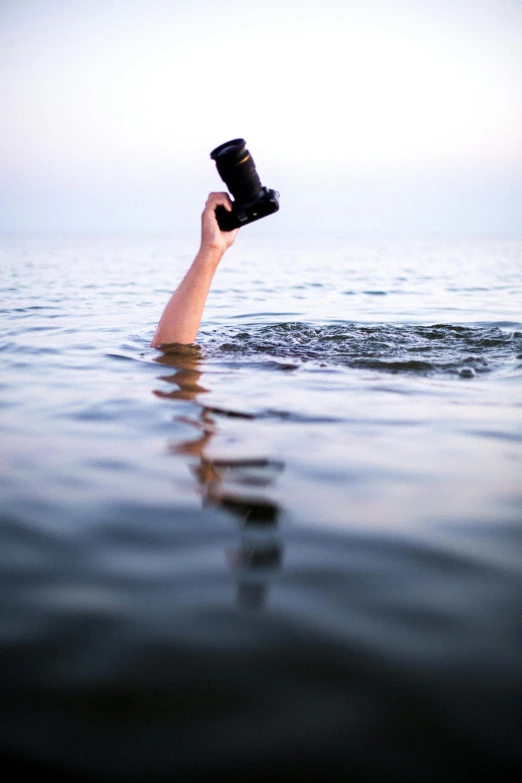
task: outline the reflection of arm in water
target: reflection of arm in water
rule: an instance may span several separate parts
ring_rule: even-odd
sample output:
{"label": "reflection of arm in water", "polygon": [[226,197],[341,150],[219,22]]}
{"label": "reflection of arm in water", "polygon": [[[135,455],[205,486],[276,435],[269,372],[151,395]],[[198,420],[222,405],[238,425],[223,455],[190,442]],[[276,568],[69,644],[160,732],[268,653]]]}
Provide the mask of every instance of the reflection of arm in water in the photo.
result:
{"label": "reflection of arm in water", "polygon": [[170,401],[194,401],[200,416],[174,416],[177,422],[197,428],[198,437],[185,440],[185,430],[182,430],[183,441],[178,439],[168,446],[172,454],[184,457],[195,478],[205,506],[215,506],[230,513],[239,523],[241,534],[236,546],[226,550],[227,562],[237,581],[237,600],[243,608],[260,610],[265,604],[274,573],[281,568],[284,548],[279,532],[279,518],[281,510],[278,501],[272,497],[271,485],[284,468],[284,462],[260,456],[232,456],[227,453],[226,444],[229,439],[226,435],[220,447],[225,451],[219,455],[220,445],[212,442],[219,434],[222,417],[242,420],[252,424],[256,417],[252,414],[221,407],[206,406],[199,401],[200,396],[209,390],[201,385],[201,357],[196,346],[178,346],[169,347],[154,359],[159,364],[176,370],[172,375],[161,376],[161,380],[173,385],[173,390],[154,390],[154,395]]}
{"label": "reflection of arm in water", "polygon": [[209,289],[215,272],[224,253],[234,242],[239,229],[224,232],[219,228],[214,211],[219,204],[231,211],[231,203],[227,193],[211,193],[208,198],[202,216],[202,227],[200,248],[189,270],[167,304],[159,322],[151,344],[152,347],[174,343],[188,344],[193,342],[196,338]]}

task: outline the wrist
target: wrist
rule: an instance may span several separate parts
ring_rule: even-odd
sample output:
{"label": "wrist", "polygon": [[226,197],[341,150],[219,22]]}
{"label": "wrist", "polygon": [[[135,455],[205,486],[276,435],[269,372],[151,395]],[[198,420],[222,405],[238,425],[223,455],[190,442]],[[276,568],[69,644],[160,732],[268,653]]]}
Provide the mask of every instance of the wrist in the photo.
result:
{"label": "wrist", "polygon": [[217,266],[225,252],[224,248],[207,243],[202,243],[198,252],[195,260],[200,263],[206,265],[208,264]]}

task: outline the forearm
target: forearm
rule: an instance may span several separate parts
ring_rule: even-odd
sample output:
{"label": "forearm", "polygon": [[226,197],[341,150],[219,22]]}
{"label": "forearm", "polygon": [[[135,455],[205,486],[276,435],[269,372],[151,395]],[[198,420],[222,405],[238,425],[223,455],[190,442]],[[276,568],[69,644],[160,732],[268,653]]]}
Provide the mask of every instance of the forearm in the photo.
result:
{"label": "forearm", "polygon": [[195,341],[199,328],[210,286],[216,270],[223,254],[224,250],[208,247],[201,247],[186,275],[168,302],[161,317],[151,344],[152,347],[173,343],[189,344]]}
{"label": "forearm", "polygon": [[233,244],[239,229],[225,232],[221,230],[216,218],[216,210],[219,205],[228,211],[232,211],[232,203],[227,193],[209,193],[202,215],[200,249],[186,275],[166,305],[151,343],[151,348],[174,343],[189,344],[195,341],[209,290],[215,272],[224,253]]}

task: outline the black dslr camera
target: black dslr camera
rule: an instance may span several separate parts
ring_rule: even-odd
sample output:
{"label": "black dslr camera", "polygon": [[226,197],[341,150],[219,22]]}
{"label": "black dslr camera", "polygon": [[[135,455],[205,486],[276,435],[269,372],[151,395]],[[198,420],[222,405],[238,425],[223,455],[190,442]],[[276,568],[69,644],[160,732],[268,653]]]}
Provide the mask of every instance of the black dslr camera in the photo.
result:
{"label": "black dslr camera", "polygon": [[231,212],[227,211],[223,206],[218,206],[215,212],[218,224],[222,231],[230,231],[271,214],[279,210],[279,193],[263,186],[257,173],[254,161],[246,147],[245,139],[233,139],[220,145],[211,152],[210,157],[215,161],[218,172],[234,199]]}

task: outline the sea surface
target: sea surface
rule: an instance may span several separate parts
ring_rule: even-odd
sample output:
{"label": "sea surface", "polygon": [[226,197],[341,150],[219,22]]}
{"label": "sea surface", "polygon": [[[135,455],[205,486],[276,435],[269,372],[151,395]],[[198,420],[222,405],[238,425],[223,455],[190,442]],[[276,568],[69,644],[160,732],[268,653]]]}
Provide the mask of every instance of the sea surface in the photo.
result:
{"label": "sea surface", "polygon": [[5,773],[53,774],[54,781],[192,781],[281,779],[402,782],[470,780],[479,772],[501,781],[507,768],[522,768],[522,240],[365,238],[359,237],[270,238],[252,227],[244,228],[216,274],[195,347],[149,348],[158,317],[196,252],[198,240],[7,236],[0,240],[0,749]]}

